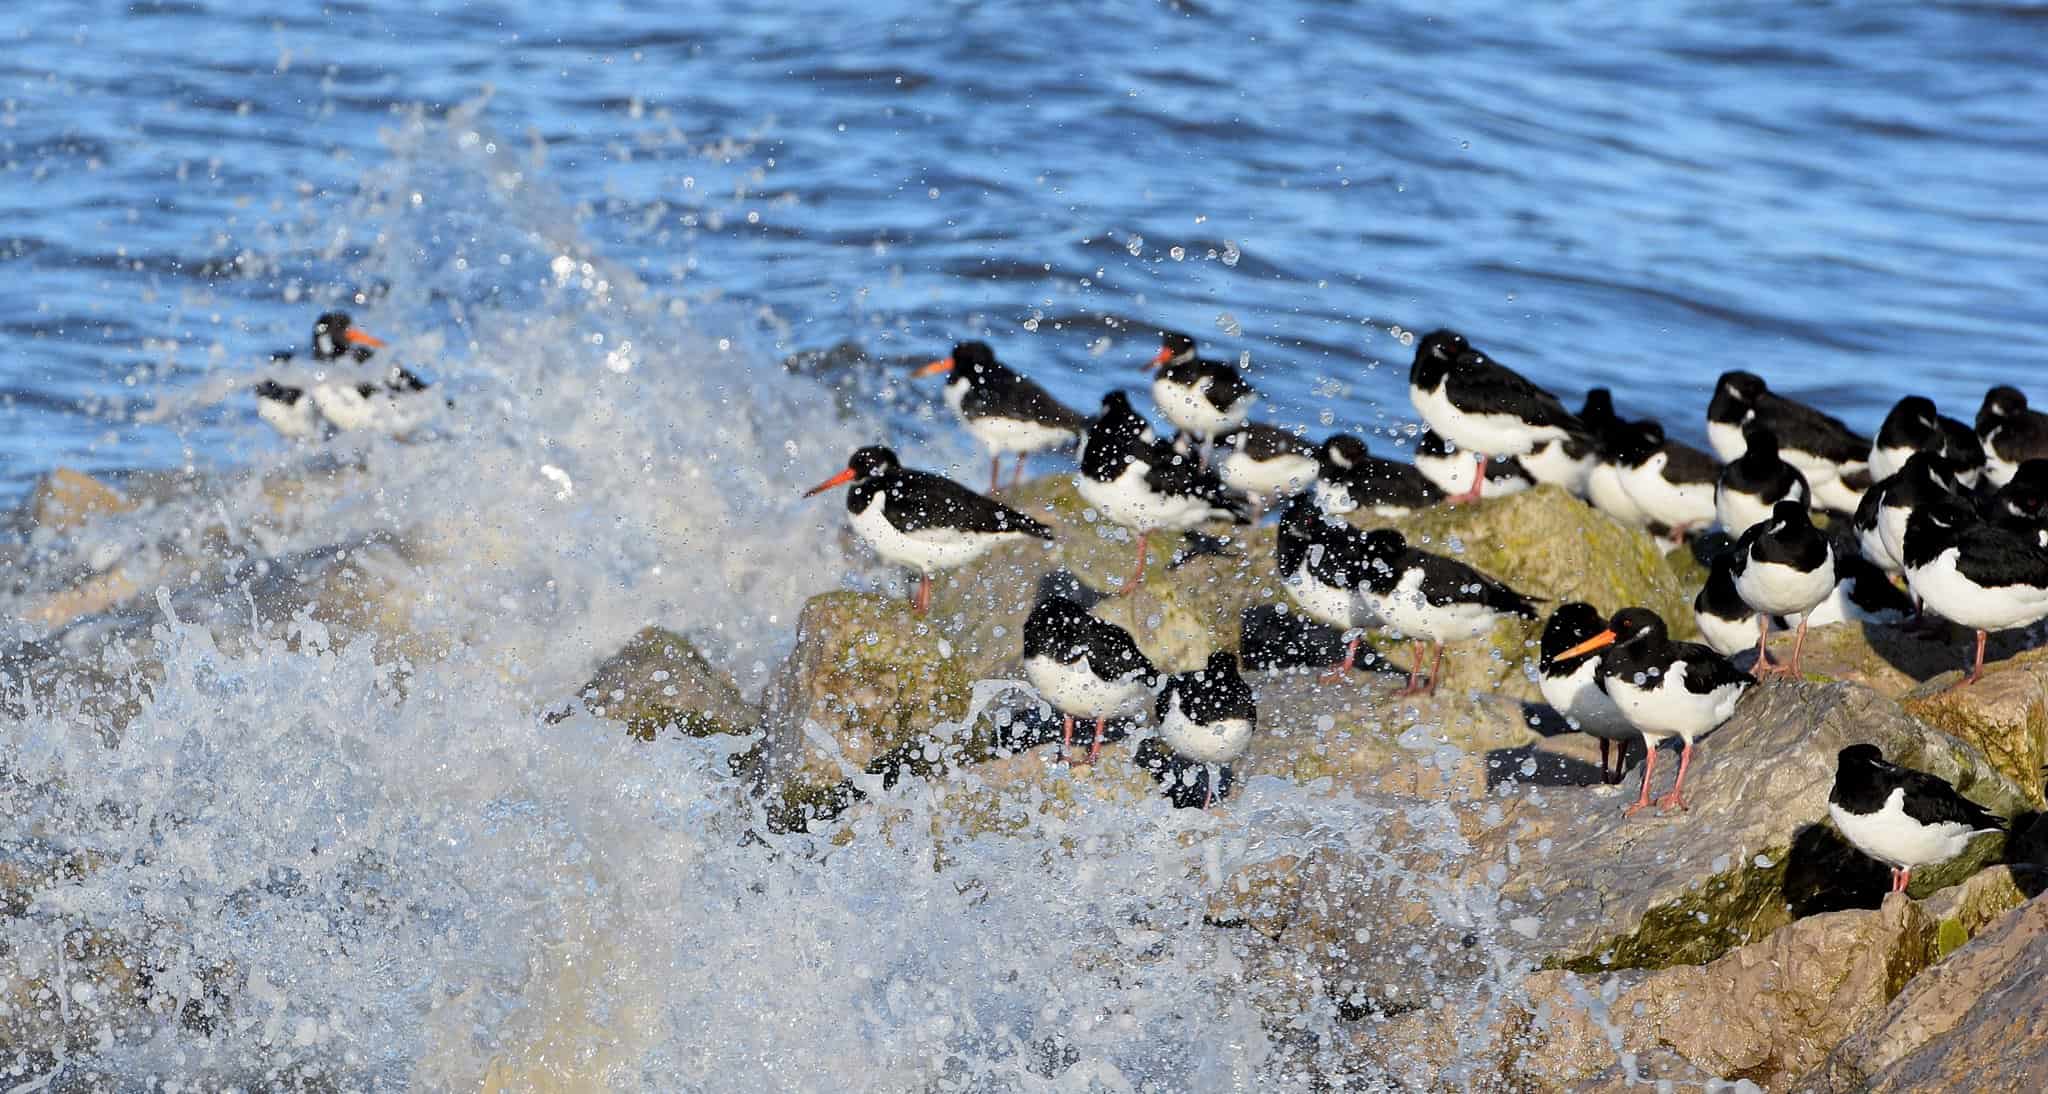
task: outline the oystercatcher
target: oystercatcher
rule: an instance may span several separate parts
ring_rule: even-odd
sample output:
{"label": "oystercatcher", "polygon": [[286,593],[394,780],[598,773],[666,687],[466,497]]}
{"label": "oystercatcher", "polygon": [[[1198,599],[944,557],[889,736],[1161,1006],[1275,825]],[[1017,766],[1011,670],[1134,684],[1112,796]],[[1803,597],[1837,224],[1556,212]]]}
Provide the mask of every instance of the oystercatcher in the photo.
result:
{"label": "oystercatcher", "polygon": [[1857,528],[1860,545],[1869,546],[1864,536],[1866,520],[1876,530],[1877,542],[1885,558],[1870,557],[1881,566],[1897,573],[1904,565],[1904,539],[1912,512],[1925,506],[1961,497],[1961,488],[1943,457],[1923,452],[1909,457],[1901,471],[1871,489],[1879,495],[1879,499],[1868,513],[1861,505],[1853,522]]}
{"label": "oystercatcher", "polygon": [[1896,403],[1882,423],[1873,443],[1868,464],[1871,477],[1878,481],[1897,473],[1912,454],[1923,451],[1939,455],[1947,460],[1964,487],[1973,489],[1986,463],[1983,448],[1970,427],[1954,419],[1939,415],[1933,402],[1923,396],[1906,396]]}
{"label": "oystercatcher", "polygon": [[[1313,490],[1326,512],[1341,514],[1363,509],[1382,517],[1398,517],[1443,502],[1445,495],[1421,466],[1373,456],[1364,441],[1350,434],[1335,434],[1326,439],[1318,452],[1318,474]],[[1469,469],[1471,460],[1459,460]]]}
{"label": "oystercatcher", "polygon": [[1413,467],[1443,495],[1453,498],[1495,498],[1520,493],[1534,486],[1537,480],[1519,457],[1491,458],[1485,462],[1483,483],[1475,490],[1474,483],[1480,473],[1480,466],[1469,453],[1455,452],[1443,438],[1432,430],[1425,430],[1417,440]]}
{"label": "oystercatcher", "polygon": [[1712,457],[1692,447],[1666,438],[1662,426],[1652,420],[1635,423],[1620,440],[1613,457],[1620,470],[1619,481],[1637,507],[1652,522],[1666,528],[1672,543],[1682,543],[1689,531],[1706,527],[1716,519],[1715,495],[1720,471]]}
{"label": "oystercatcher", "polygon": [[1599,460],[1596,443],[1588,432],[1566,438],[1549,440],[1539,444],[1528,454],[1519,458],[1518,462],[1535,483],[1556,485],[1577,496],[1586,497],[1589,476]]}
{"label": "oystercatcher", "polygon": [[[1540,643],[1539,684],[1544,699],[1574,728],[1600,740],[1602,782],[1611,785],[1622,781],[1627,743],[1641,736],[1599,684],[1598,671],[1602,659],[1598,652],[1563,661],[1559,655],[1602,632],[1607,624],[1594,607],[1584,602],[1568,602],[1555,609],[1545,627]],[[1608,761],[1611,744],[1622,744],[1610,774]]]}
{"label": "oystercatcher", "polygon": [[1878,566],[1859,554],[1845,553],[1835,557],[1836,583],[1830,595],[1805,616],[1805,624],[1816,627],[1841,622],[1887,626],[1895,626],[1908,622],[1917,611],[1909,595],[1896,586]]}
{"label": "oystercatcher", "polygon": [[1263,423],[1250,422],[1222,439],[1229,450],[1217,464],[1220,477],[1227,486],[1251,498],[1256,509],[1254,521],[1271,499],[1290,496],[1308,488],[1317,478],[1319,447],[1291,431]]}
{"label": "oystercatcher", "polygon": [[1077,486],[1080,496],[1107,519],[1138,534],[1136,569],[1124,592],[1133,592],[1144,578],[1149,535],[1156,530],[1186,531],[1210,520],[1248,520],[1249,500],[1226,487],[1214,471],[1198,466],[1191,457],[1175,452],[1169,445],[1148,438],[1149,429],[1121,391],[1104,395],[1101,415],[1089,426],[1082,448]]}
{"label": "oystercatcher", "polygon": [[1961,853],[1976,835],[2007,830],[2007,821],[1958,793],[1951,784],[1936,776],[1885,762],[1878,746],[1866,743],[1847,746],[1838,753],[1837,773],[1829,798],[1829,814],[1839,832],[1862,853],[1889,866],[1892,873],[1891,893],[1905,893],[1913,869],[1946,861]]}
{"label": "oystercatcher", "polygon": [[1252,690],[1240,675],[1237,656],[1229,651],[1212,652],[1204,669],[1168,676],[1156,700],[1155,715],[1160,737],[1177,756],[1203,765],[1209,780],[1206,806],[1214,804],[1222,768],[1244,754],[1257,723],[1257,708]]}
{"label": "oystercatcher", "polygon": [[1908,521],[1901,556],[1910,589],[1923,605],[1950,621],[1976,631],[1975,659],[1970,671],[1955,687],[1969,686],[1982,676],[1986,636],[1991,631],[2027,626],[2048,617],[2048,551],[2035,535],[1981,520],[1961,501],[1943,500],[1915,509]]}
{"label": "oystercatcher", "polygon": [[1364,534],[1346,522],[1328,519],[1312,495],[1298,494],[1283,512],[1276,535],[1276,567],[1284,589],[1303,614],[1347,633],[1343,662],[1323,675],[1326,682],[1344,677],[1353,667],[1362,629],[1378,622],[1363,591],[1368,563]]}
{"label": "oystercatcher", "polygon": [[1721,467],[1715,495],[1717,523],[1730,535],[1739,536],[1751,526],[1766,519],[1779,502],[1787,500],[1805,503],[1810,499],[1805,477],[1797,468],[1780,457],[1775,436],[1766,427],[1753,423],[1745,428],[1747,446],[1743,456]]}
{"label": "oystercatcher", "polygon": [[2019,464],[2013,476],[1991,498],[1990,507],[1993,520],[2007,527],[2034,534],[2044,545],[2048,545],[2048,459],[2030,459]]}
{"label": "oystercatcher", "polygon": [[1743,427],[1753,419],[1770,429],[1778,441],[1782,457],[1805,474],[1814,505],[1848,514],[1856,509],[1867,476],[1872,440],[1855,433],[1839,420],[1813,408],[1770,391],[1762,378],[1746,371],[1730,371],[1720,376],[1707,412],[1709,443],[1724,462],[1739,459],[1746,449]]}
{"label": "oystercatcher", "polygon": [[1658,807],[1686,809],[1682,791],[1697,739],[1717,729],[1729,719],[1754,681],[1720,654],[1700,644],[1670,640],[1663,619],[1647,608],[1628,608],[1614,614],[1607,629],[1558,655],[1560,662],[1611,646],[1611,651],[1603,655],[1598,677],[1603,688],[1643,737],[1647,750],[1641,795],[1624,812],[1630,816],[1648,806],[1659,744],[1675,734],[1683,742],[1678,776],[1671,791],[1657,799]]}
{"label": "oystercatcher", "polygon": [[1975,419],[1975,431],[1986,458],[1985,475],[1994,487],[2002,487],[2009,481],[2019,464],[2029,459],[2048,457],[2048,415],[2029,408],[2027,396],[2014,387],[2001,385],[1988,391]]}
{"label": "oystercatcher", "polygon": [[343,432],[366,431],[401,434],[422,426],[435,408],[434,402],[425,396],[430,384],[403,366],[393,365],[380,381],[349,384],[320,384],[311,389],[310,397],[327,422]]}
{"label": "oystercatcher", "polygon": [[1021,484],[1026,456],[1076,442],[1086,426],[1087,418],[1057,401],[1039,385],[999,362],[992,348],[982,341],[956,343],[950,356],[928,363],[912,374],[917,377],[945,374],[944,399],[970,432],[991,454],[990,494],[997,491],[1000,461],[1005,454],[1015,455],[1013,486]]}
{"label": "oystercatcher", "polygon": [[[310,388],[285,384],[273,379],[266,379],[254,387],[259,418],[282,435],[294,438],[311,437],[320,431],[319,413]],[[310,340],[310,358],[320,364],[351,358],[358,363],[368,362],[385,342],[352,326],[351,316],[341,312],[329,312],[316,317]],[[293,350],[273,352],[270,359],[276,363],[288,363],[296,358]]]}
{"label": "oystercatcher", "polygon": [[[1516,617],[1533,620],[1539,616],[1533,599],[1462,562],[1408,546],[1401,532],[1381,528],[1366,534],[1363,544],[1365,554],[1364,589],[1366,601],[1382,628],[1413,639],[1415,662],[1403,694],[1434,693],[1439,681],[1445,643],[1487,636],[1501,620]],[[1435,642],[1434,662],[1425,685],[1418,682],[1424,638]]]}
{"label": "oystercatcher", "polygon": [[1063,722],[1061,757],[1065,758],[1071,747],[1075,718],[1094,718],[1095,730],[1087,761],[1093,763],[1099,756],[1107,718],[1143,709],[1144,700],[1157,681],[1157,672],[1130,635],[1119,626],[1096,618],[1069,600],[1053,596],[1040,602],[1026,620],[1023,632],[1023,665],[1028,680],[1047,703],[1062,714]]}
{"label": "oystercatcher", "polygon": [[939,475],[902,468],[892,449],[870,445],[854,452],[845,469],[805,493],[809,497],[851,483],[847,504],[852,530],[886,562],[916,570],[920,578],[913,605],[918,615],[928,612],[933,572],[956,568],[978,559],[999,544],[1028,537],[1049,541],[1055,537],[1050,527]]}
{"label": "oystercatcher", "polygon": [[1733,569],[1736,554],[1731,545],[1711,560],[1707,580],[1693,602],[1696,625],[1707,645],[1722,655],[1730,657],[1755,647],[1755,637],[1761,628],[1771,626],[1770,616],[1758,614],[1737,591]]}
{"label": "oystercatcher", "polygon": [[1652,523],[1623,487],[1620,476],[1621,470],[1614,454],[1633,432],[1634,423],[1626,422],[1615,413],[1610,392],[1604,388],[1594,388],[1587,393],[1580,414],[1581,421],[1594,438],[1597,460],[1588,473],[1585,493],[1588,501],[1593,507],[1626,526],[1640,527]]}
{"label": "oystercatcher", "polygon": [[1835,555],[1829,540],[1814,526],[1803,502],[1787,500],[1778,502],[1767,519],[1751,526],[1739,538],[1732,553],[1731,570],[1740,597],[1762,615],[1799,617],[1790,666],[1777,666],[1769,660],[1767,622],[1758,623],[1757,660],[1751,671],[1759,677],[1773,673],[1797,676],[1808,622],[1806,615],[1830,596],[1836,585]]}
{"label": "oystercatcher", "polygon": [[1151,389],[1156,403],[1170,424],[1200,441],[1205,462],[1215,439],[1236,430],[1246,422],[1257,395],[1232,364],[1198,357],[1196,340],[1185,334],[1169,331],[1161,333],[1162,347],[1145,368],[1158,370]]}
{"label": "oystercatcher", "polygon": [[1451,498],[1453,502],[1477,500],[1484,478],[1484,465],[1490,458],[1528,454],[1544,441],[1586,437],[1584,428],[1553,394],[1473,350],[1460,334],[1439,329],[1418,341],[1410,375],[1410,400],[1430,428],[1477,459],[1479,465],[1469,494]]}

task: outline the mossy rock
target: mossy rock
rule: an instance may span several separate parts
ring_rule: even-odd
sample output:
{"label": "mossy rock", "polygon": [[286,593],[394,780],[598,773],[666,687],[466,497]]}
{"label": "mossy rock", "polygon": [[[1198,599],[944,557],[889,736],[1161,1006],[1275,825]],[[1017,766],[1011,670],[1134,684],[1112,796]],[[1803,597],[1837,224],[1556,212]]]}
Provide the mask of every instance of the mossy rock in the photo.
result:
{"label": "mossy rock", "polygon": [[1908,694],[1902,702],[1907,711],[1936,728],[1982,751],[1999,770],[2026,789],[2029,804],[2038,809],[2044,805],[2043,768],[2048,762],[2048,650],[2038,650],[1988,665],[1982,679],[1967,687],[1951,687],[1959,677],[1954,673],[1938,677]]}
{"label": "mossy rock", "polygon": [[694,737],[753,732],[760,722],[760,711],[747,701],[733,681],[709,663],[688,637],[653,625],[643,629],[601,664],[579,693],[595,715],[625,723],[629,733],[642,740],[652,740],[665,729]]}

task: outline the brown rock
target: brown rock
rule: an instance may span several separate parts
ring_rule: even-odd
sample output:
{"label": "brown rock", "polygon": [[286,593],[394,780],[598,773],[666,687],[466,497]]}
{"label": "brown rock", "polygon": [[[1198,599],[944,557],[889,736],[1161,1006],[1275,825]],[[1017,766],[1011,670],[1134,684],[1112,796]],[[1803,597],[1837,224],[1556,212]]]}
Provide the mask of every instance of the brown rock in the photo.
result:
{"label": "brown rock", "polygon": [[44,477],[34,489],[29,504],[30,519],[36,527],[59,531],[75,529],[100,516],[133,510],[134,504],[113,488],[86,474],[67,468],[59,468]]}
{"label": "brown rock", "polygon": [[1936,678],[1909,693],[1902,702],[1906,710],[1930,725],[1979,748],[2005,773],[2027,789],[2030,803],[2037,809],[2048,802],[2043,796],[2043,768],[2048,762],[2048,650],[2037,650],[1988,665],[1982,679],[1966,688],[1949,688],[1960,676],[1960,671]]}
{"label": "brown rock", "polygon": [[760,722],[760,711],[746,701],[732,680],[709,663],[689,639],[659,627],[648,626],[597,668],[591,680],[580,692],[595,714],[625,723],[630,733],[643,740],[653,740],[662,729],[672,728],[690,737],[752,732]]}

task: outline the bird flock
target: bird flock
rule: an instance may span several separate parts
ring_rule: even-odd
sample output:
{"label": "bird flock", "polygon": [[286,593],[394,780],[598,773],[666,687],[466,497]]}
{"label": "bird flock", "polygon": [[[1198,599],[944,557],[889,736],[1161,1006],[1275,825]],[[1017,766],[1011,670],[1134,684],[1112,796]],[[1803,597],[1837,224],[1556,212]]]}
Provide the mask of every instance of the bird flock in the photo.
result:
{"label": "bird flock", "polygon": [[[1620,417],[1608,390],[1592,389],[1575,414],[1554,394],[1494,360],[1456,332],[1441,329],[1415,340],[1408,394],[1425,427],[1410,463],[1377,457],[1357,435],[1337,432],[1320,442],[1250,417],[1259,395],[1233,364],[1201,357],[1195,338],[1167,331],[1149,362],[1153,403],[1175,433],[1163,437],[1120,390],[1108,393],[1092,418],[1067,407],[974,340],[914,373],[944,377],[944,401],[990,455],[990,496],[1007,455],[1020,485],[1026,456],[1076,446],[1076,490],[1100,517],[1134,535],[1136,556],[1125,596],[1141,587],[1153,534],[1188,532],[1215,521],[1256,524],[1277,508],[1276,576],[1298,613],[1345,633],[1344,657],[1322,679],[1344,679],[1370,629],[1415,643],[1404,695],[1434,691],[1448,644],[1489,634],[1502,619],[1538,619],[1540,601],[1458,560],[1413,547],[1395,529],[1362,529],[1343,518],[1355,512],[1385,518],[1554,484],[1615,520],[1709,555],[1709,577],[1693,603],[1703,643],[1676,641],[1655,611],[1631,605],[1604,616],[1589,603],[1558,604],[1543,627],[1537,673],[1544,698],[1575,727],[1601,740],[1602,781],[1620,783],[1629,741],[1646,743],[1641,793],[1626,812],[1648,809],[1661,743],[1679,739],[1679,772],[1656,806],[1682,810],[1696,741],[1725,724],[1761,680],[1798,674],[1808,627],[1838,621],[1929,627],[1944,619],[1977,632],[1976,657],[1958,687],[1980,678],[1986,634],[2048,619],[2048,419],[2012,387],[1993,388],[1968,426],[1916,395],[1899,400],[1872,438],[1738,370],[1720,376],[1705,415],[1710,453],[1671,438],[1659,421]],[[1164,676],[1126,630],[1057,595],[1037,604],[1022,631],[1024,674],[1063,721],[1060,756],[1075,762],[1075,723],[1094,722],[1085,762],[1098,760],[1106,721],[1151,707],[1161,738],[1181,758],[1207,767],[1213,804],[1218,768],[1242,756],[1257,724],[1256,700],[1232,653],[1216,652],[1200,670]],[[807,496],[847,484],[851,528],[885,561],[918,573],[914,610],[928,612],[933,575],[968,564],[1006,541],[1055,539],[1051,527],[940,475],[905,468],[887,447],[867,447]],[[1898,890],[1913,867],[1951,856],[1973,833],[2003,825],[1937,778],[1886,763],[1873,745],[1843,750],[1830,807],[1844,836],[1892,868]],[[1781,665],[1768,651],[1773,629],[1794,629],[1791,657]],[[1755,650],[1747,671],[1732,658]]]}

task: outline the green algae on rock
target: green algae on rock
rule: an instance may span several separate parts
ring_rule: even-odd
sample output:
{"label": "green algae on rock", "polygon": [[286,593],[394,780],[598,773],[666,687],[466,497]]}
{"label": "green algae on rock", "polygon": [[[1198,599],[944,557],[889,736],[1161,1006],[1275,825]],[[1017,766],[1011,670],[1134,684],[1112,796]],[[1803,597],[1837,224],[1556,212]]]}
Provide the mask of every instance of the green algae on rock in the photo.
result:
{"label": "green algae on rock", "polygon": [[1901,703],[1907,711],[1945,733],[1982,751],[2002,772],[2028,790],[2028,804],[2037,809],[2045,805],[2042,771],[2048,762],[2048,650],[2038,650],[1987,665],[1982,679],[1967,687],[1951,688],[1960,671],[1933,679],[1906,695]]}
{"label": "green algae on rock", "polygon": [[598,666],[589,683],[579,692],[595,715],[623,722],[632,736],[651,741],[666,728],[692,737],[753,732],[760,722],[760,711],[745,700],[736,683],[709,663],[688,638],[660,627],[647,626]]}

